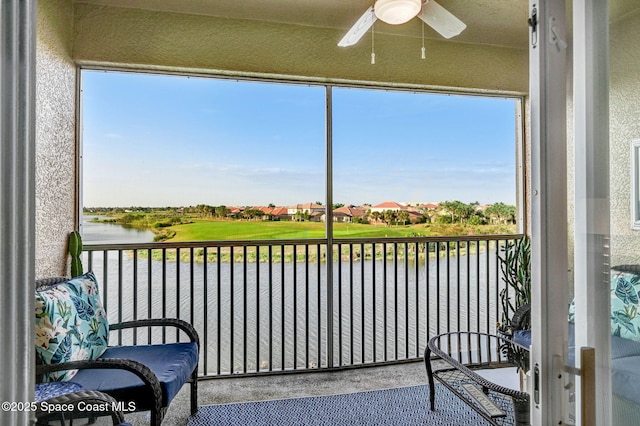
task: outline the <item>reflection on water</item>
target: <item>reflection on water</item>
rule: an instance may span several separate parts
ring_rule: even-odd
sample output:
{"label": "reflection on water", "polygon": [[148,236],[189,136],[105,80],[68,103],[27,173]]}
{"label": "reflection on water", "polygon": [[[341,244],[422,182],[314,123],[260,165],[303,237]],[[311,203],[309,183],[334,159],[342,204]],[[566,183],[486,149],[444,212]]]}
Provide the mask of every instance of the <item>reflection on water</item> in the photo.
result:
{"label": "reflection on water", "polygon": [[83,224],[82,235],[84,244],[102,244],[125,243],[144,243],[153,242],[154,237],[154,233],[150,231],[126,227],[119,225],[105,223],[91,222],[95,218],[103,218],[102,216],[90,215],[83,215]]}

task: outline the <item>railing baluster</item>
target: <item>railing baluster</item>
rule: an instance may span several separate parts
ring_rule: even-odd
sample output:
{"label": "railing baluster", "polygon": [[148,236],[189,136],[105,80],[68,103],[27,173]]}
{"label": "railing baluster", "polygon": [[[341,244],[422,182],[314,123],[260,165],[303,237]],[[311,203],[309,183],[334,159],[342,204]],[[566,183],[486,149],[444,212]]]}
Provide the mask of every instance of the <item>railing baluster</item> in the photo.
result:
{"label": "railing baluster", "polygon": [[230,320],[229,324],[230,326],[229,334],[230,344],[229,346],[230,350],[229,360],[230,364],[230,373],[234,374],[235,367],[234,369],[235,348],[234,346],[235,342],[235,310],[234,306],[235,302],[235,289],[234,285],[235,281],[235,269],[234,248],[232,245],[230,248],[230,312],[229,316]]}
{"label": "railing baluster", "polygon": [[[208,301],[209,296],[208,281],[208,248],[206,245],[203,249],[203,302],[204,306],[203,311],[203,346],[208,349],[208,321],[209,305]],[[206,377],[208,370],[208,350],[204,352],[203,363],[204,374]],[[217,348],[219,351],[219,346]]]}
{"label": "railing baluster", "polygon": [[270,244],[268,247],[268,305],[269,308],[268,313],[268,359],[268,370],[273,372],[273,258],[272,247]]}
{"label": "railing baluster", "polygon": [[420,350],[422,346],[420,340],[420,308],[419,288],[420,278],[419,273],[420,257],[419,248],[421,243],[415,242],[415,283],[414,287],[415,293],[414,292],[415,316],[415,358],[420,358]]}
{"label": "railing baluster", "polygon": [[248,325],[248,313],[247,306],[248,302],[247,297],[248,290],[247,283],[247,271],[248,267],[247,250],[247,246],[243,246],[243,289],[242,293],[243,309],[242,315],[243,321],[242,320],[243,326],[242,325],[243,335],[242,345],[243,359],[243,373],[247,373],[248,351],[247,337]]}
{"label": "railing baluster", "polygon": [[[122,269],[123,262],[122,250],[118,250],[118,323],[123,322],[123,302],[122,298],[123,294],[123,282],[122,278],[123,268]],[[122,344],[122,330],[118,330],[118,345],[121,346]]]}
{"label": "railing baluster", "polygon": [[[181,278],[180,280],[181,274],[181,270],[180,266],[181,262],[180,246],[176,250],[176,291],[175,290],[176,298],[176,318],[180,319],[180,305],[181,299],[180,294],[181,284],[180,286]],[[179,331],[177,328],[175,332],[176,334],[176,340],[179,340]]]}
{"label": "railing baluster", "polygon": [[108,303],[109,297],[108,266],[108,253],[109,253],[106,249],[103,253],[103,279],[102,277],[103,287],[102,289],[103,293],[103,306],[107,314],[109,311],[108,309],[109,305]]}
{"label": "railing baluster", "polygon": [[293,321],[292,319],[293,327],[293,368],[296,369],[298,368],[298,355],[297,346],[298,338],[297,315],[297,251],[297,245],[293,245],[293,288],[292,292],[293,308]]}
{"label": "railing baluster", "polygon": [[429,341],[431,334],[431,309],[432,301],[430,297],[431,280],[430,275],[431,268],[430,267],[431,261],[430,250],[431,246],[431,242],[426,242],[425,255],[426,256],[425,263],[425,315],[426,319],[425,330],[425,344]]}
{"label": "railing baluster", "polygon": [[456,242],[456,284],[457,282],[456,289],[457,290],[456,297],[456,307],[457,305],[456,314],[456,326],[458,331],[460,331],[461,313],[461,308],[460,310],[461,302],[461,291],[460,268],[460,242]]}
{"label": "railing baluster", "polygon": [[256,285],[255,294],[256,320],[256,362],[256,371],[259,372],[261,367],[260,352],[260,323],[261,325],[260,316],[261,315],[260,306],[260,246],[256,245],[255,249],[256,251],[256,280],[255,287]]}
{"label": "railing baluster", "polygon": [[480,261],[481,243],[479,239],[476,243],[476,328],[475,332],[481,332],[480,302]]}
{"label": "railing baluster", "polygon": [[[132,274],[133,288],[133,296],[132,300],[133,306],[133,314],[132,318],[134,321],[138,319],[138,252],[135,248],[133,251],[133,270]],[[137,329],[133,329],[133,345],[137,345],[137,337],[138,331]]]}
{"label": "railing baluster", "polygon": [[440,305],[441,307],[440,292],[440,242],[436,242],[436,257],[435,261],[436,271],[436,324],[436,334],[442,333],[441,324],[441,317],[440,313],[441,313]]}
{"label": "railing baluster", "polygon": [[471,299],[470,295],[471,289],[471,283],[470,279],[471,275],[471,268],[470,264],[471,254],[471,244],[468,240],[466,243],[466,249],[467,253],[466,258],[466,302],[467,318],[466,331],[471,331]]}
{"label": "railing baluster", "polygon": [[[309,341],[310,332],[309,325],[309,245],[305,245],[305,285],[304,290],[305,308],[304,312],[305,330],[305,359],[304,368],[309,368],[309,352],[310,354]],[[321,254],[318,252],[318,256]],[[318,261],[321,259],[318,257]]]}
{"label": "railing baluster", "polygon": [[350,363],[352,365],[354,365],[354,307],[353,309],[354,300],[353,295],[354,291],[353,268],[353,245],[354,244],[350,243],[348,256],[349,256],[349,320],[350,318],[349,325],[350,325],[349,332],[350,341],[349,345]]}
{"label": "railing baluster", "polygon": [[[165,318],[167,317],[167,293],[166,289],[167,279],[166,263],[167,255],[166,257],[167,252],[164,247],[162,250],[162,317]],[[166,343],[166,328],[162,326],[162,344]]]}
{"label": "railing baluster", "polygon": [[486,327],[484,331],[486,333],[488,333],[490,329],[490,284],[489,286],[490,280],[490,240],[485,240],[486,247],[485,252],[486,250],[485,261],[486,265],[485,266],[486,270],[485,270],[486,304]]}
{"label": "railing baluster", "polygon": [[375,241],[372,245],[372,255],[373,259],[372,264],[372,293],[373,291],[372,299],[372,359],[375,364],[377,360],[377,297],[376,261],[377,256],[376,251],[376,246]]}
{"label": "railing baluster", "polygon": [[393,243],[394,267],[394,306],[394,359],[399,359],[399,343],[398,310],[398,259],[399,255],[398,248],[398,243]]}
{"label": "railing baluster", "polygon": [[[405,308],[404,306],[405,312],[404,324],[405,332],[405,351],[404,358],[409,358],[409,351],[410,353],[409,345],[409,323],[410,325],[409,318],[409,255],[408,244],[406,241],[404,244],[404,255],[405,287],[404,292]],[[417,255],[415,260],[417,264]],[[415,278],[417,281],[417,274]]]}
{"label": "railing baluster", "polygon": [[360,332],[361,340],[361,354],[360,363],[363,364],[366,362],[366,321],[365,298],[365,244],[361,242],[360,247],[360,297],[361,301],[360,302],[361,328]]}
{"label": "railing baluster", "polygon": [[216,278],[216,314],[217,318],[216,325],[216,338],[217,360],[216,371],[218,376],[222,374],[222,314],[221,310],[222,300],[222,289],[221,284],[222,280],[221,276],[222,252],[222,247],[218,246],[216,249],[216,263],[217,261],[216,270],[217,275]]}
{"label": "railing baluster", "polygon": [[383,241],[383,342],[384,348],[383,357],[384,361],[388,361],[388,313],[387,309],[388,299],[387,259],[387,243]]}
{"label": "railing baluster", "polygon": [[280,310],[281,334],[281,369],[285,371],[285,366],[286,341],[285,337],[286,333],[285,324],[286,326],[285,303],[285,261],[285,247],[284,243],[281,247],[281,282],[280,295],[281,299]]}
{"label": "railing baluster", "polygon": [[[445,280],[446,284],[446,328],[445,332],[448,333],[452,332],[451,327],[451,289],[450,268],[450,264],[451,242],[446,240],[445,247],[445,252],[446,266],[445,270],[446,274]],[[451,336],[448,336],[449,341],[448,344],[451,345]]]}
{"label": "railing baluster", "polygon": [[343,299],[342,284],[341,286],[343,275],[341,258],[342,254],[342,245],[338,243],[337,247],[338,263],[338,273],[337,271],[338,279],[337,287],[338,297],[337,301],[338,313],[338,325],[337,329],[338,337],[338,365],[343,365],[343,328],[342,315]]}
{"label": "railing baluster", "polygon": [[316,288],[317,292],[316,296],[317,304],[317,367],[322,368],[323,363],[322,352],[323,348],[322,339],[322,322],[323,318],[322,299],[322,262],[318,259],[320,259],[321,249],[321,245],[317,243],[316,248],[318,260],[316,263],[317,265],[317,284]]}
{"label": "railing baluster", "polygon": [[[147,318],[149,319],[153,318],[152,306],[153,302],[153,296],[152,291],[153,287],[152,272],[152,249],[148,249],[147,252]],[[152,331],[151,327],[148,327],[147,344],[152,344]]]}
{"label": "railing baluster", "polygon": [[195,269],[194,265],[195,259],[195,251],[194,247],[190,247],[190,283],[189,290],[190,298],[189,296],[190,305],[189,310],[190,308],[190,323],[195,324],[194,293],[194,287]]}

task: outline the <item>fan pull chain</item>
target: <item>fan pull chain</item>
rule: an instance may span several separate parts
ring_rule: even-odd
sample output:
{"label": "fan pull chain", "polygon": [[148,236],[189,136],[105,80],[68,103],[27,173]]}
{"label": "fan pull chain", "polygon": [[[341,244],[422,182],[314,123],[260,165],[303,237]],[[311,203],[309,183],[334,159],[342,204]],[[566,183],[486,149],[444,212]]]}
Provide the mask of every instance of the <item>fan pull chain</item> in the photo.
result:
{"label": "fan pull chain", "polygon": [[371,64],[375,64],[375,60],[374,41],[374,25],[372,25],[371,28],[371,33],[372,47],[371,60]]}
{"label": "fan pull chain", "polygon": [[422,21],[422,42],[421,55],[421,59],[426,59],[426,52],[424,44],[424,21]]}

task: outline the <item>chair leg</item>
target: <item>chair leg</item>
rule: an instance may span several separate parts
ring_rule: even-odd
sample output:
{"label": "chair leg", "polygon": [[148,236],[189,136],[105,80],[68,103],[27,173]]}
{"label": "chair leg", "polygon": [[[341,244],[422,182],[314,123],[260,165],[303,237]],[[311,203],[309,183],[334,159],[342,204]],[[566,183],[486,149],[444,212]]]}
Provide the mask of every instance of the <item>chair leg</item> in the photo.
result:
{"label": "chair leg", "polygon": [[196,414],[198,409],[197,392],[197,387],[198,377],[197,366],[196,368],[192,374],[191,381],[191,397],[190,395],[191,403],[191,415],[195,415]]}
{"label": "chair leg", "polygon": [[430,410],[433,411],[435,410],[435,387],[432,367],[431,362],[431,351],[427,346],[424,356],[424,360],[426,367],[429,382],[429,386],[430,396],[429,394],[430,402]]}
{"label": "chair leg", "polygon": [[159,426],[161,426],[162,423],[166,414],[167,407],[163,407],[159,408],[153,409],[149,412],[151,412],[150,425]]}

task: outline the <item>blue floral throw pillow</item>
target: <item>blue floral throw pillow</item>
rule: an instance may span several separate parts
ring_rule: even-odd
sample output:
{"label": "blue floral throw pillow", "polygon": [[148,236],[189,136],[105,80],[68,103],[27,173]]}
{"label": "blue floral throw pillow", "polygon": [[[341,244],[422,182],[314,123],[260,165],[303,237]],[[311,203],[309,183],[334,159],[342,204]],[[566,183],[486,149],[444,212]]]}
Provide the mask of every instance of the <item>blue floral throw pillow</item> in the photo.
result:
{"label": "blue floral throw pillow", "polygon": [[[36,291],[35,304],[35,315],[36,355],[43,364],[51,364],[70,361],[96,359],[106,350],[109,336],[109,328],[106,315],[99,297],[96,277],[91,271],[83,275],[41,290]],[[51,372],[44,380],[51,381],[59,381],[70,380],[77,371]]]}
{"label": "blue floral throw pillow", "polygon": [[612,335],[636,341],[640,341],[640,316],[638,316],[638,306],[640,302],[640,276],[634,273],[611,270],[611,305]]}

